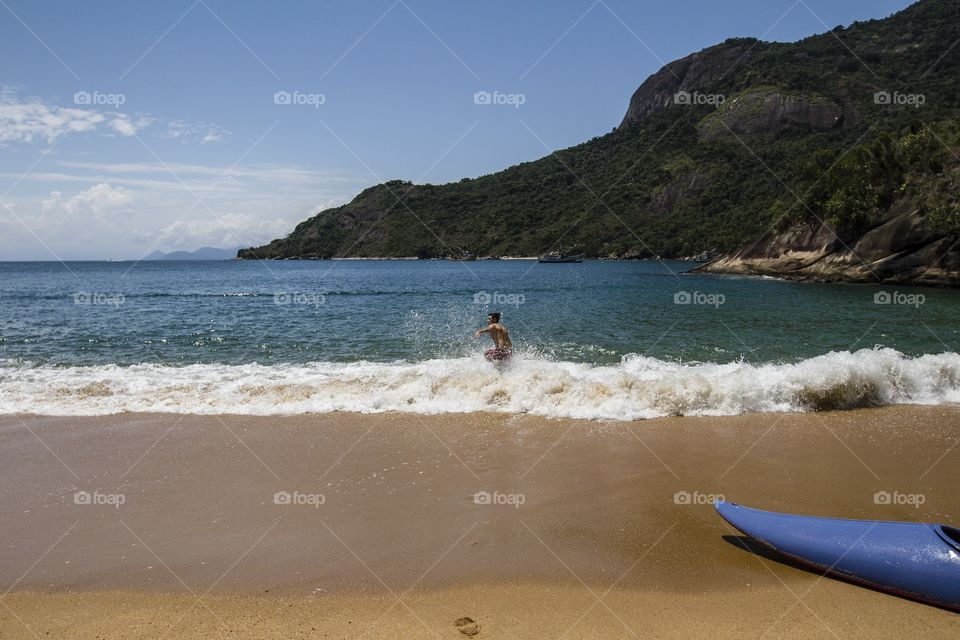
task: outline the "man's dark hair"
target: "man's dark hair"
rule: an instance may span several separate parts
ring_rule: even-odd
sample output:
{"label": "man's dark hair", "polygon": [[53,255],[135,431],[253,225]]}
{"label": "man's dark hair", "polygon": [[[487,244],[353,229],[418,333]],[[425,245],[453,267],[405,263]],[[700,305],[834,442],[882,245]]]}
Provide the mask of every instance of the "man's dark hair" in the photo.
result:
{"label": "man's dark hair", "polygon": [[501,313],[499,312],[492,312],[488,314],[488,316],[493,318],[495,323],[499,323],[501,318]]}

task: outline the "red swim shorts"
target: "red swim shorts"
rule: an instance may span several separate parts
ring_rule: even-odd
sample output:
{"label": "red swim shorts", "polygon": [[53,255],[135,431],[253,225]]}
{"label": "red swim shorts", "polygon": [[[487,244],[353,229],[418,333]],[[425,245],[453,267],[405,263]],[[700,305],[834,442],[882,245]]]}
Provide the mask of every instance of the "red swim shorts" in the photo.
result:
{"label": "red swim shorts", "polygon": [[488,361],[493,362],[505,361],[511,358],[512,354],[512,350],[507,348],[492,348],[485,351],[484,356]]}

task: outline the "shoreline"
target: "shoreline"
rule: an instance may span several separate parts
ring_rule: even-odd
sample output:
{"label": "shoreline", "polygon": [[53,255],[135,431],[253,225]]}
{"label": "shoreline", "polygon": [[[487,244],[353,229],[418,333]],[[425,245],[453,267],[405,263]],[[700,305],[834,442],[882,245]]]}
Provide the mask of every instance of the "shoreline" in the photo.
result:
{"label": "shoreline", "polygon": [[[687,257],[681,258],[656,258],[592,257],[584,258],[583,262],[673,262],[697,265],[678,275],[701,275],[734,276],[752,278],[770,278],[787,282],[825,284],[846,284],[880,286],[903,286],[938,289],[960,289],[960,275],[949,277],[949,271],[944,277],[925,280],[902,277],[898,274],[878,280],[870,278],[868,274],[855,277],[845,274],[839,268],[836,272],[824,271],[813,273],[795,273],[765,267],[757,261],[734,260],[732,255],[705,261]],[[229,260],[252,261],[256,260],[273,261],[431,261],[462,262],[462,260],[446,258],[433,258],[423,259],[413,256],[382,257],[340,257],[324,258],[300,257],[268,258],[246,258],[234,257]],[[475,261],[511,260],[516,261],[537,261],[539,256],[480,256]],[[716,266],[724,262],[731,266]]]}
{"label": "shoreline", "polygon": [[[479,621],[484,638],[522,636],[536,630],[575,638],[658,633],[736,637],[766,630],[797,638],[826,632],[822,624],[849,637],[874,637],[922,625],[929,637],[948,637],[960,628],[958,615],[803,571],[743,549],[708,501],[719,496],[759,508],[825,516],[957,523],[960,501],[954,489],[960,437],[960,406],[900,406],[836,412],[663,418],[632,422],[603,422],[510,415],[326,414],[276,417],[137,414],[77,418],[25,415],[0,417],[0,486],[5,487],[0,505],[0,586],[9,592],[0,611],[0,636],[20,637],[24,627],[69,638],[119,638],[134,628],[154,638],[178,623],[177,638],[232,631],[230,637],[359,636],[459,636],[452,622],[465,615]],[[879,491],[924,495],[922,505],[875,503]],[[77,504],[75,491],[91,496]]]}
{"label": "shoreline", "polygon": [[800,269],[780,270],[764,265],[777,262],[774,260],[740,259],[728,256],[716,259],[688,271],[686,274],[770,278],[786,282],[823,284],[914,287],[928,289],[960,289],[960,272],[949,278],[950,272],[945,272],[943,277],[931,277],[927,279],[904,277],[900,273],[878,279],[871,271],[856,276],[848,274],[845,269],[811,271],[800,273]]}

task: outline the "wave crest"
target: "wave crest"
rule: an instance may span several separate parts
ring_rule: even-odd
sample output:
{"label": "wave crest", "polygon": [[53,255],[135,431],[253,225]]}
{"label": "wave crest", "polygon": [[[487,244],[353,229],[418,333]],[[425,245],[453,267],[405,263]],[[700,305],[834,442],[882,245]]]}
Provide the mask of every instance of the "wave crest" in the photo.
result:
{"label": "wave crest", "polygon": [[627,355],[617,367],[547,360],[519,353],[502,373],[477,356],[419,362],[210,365],[167,366],[154,364],[58,367],[6,363],[0,367],[0,414],[33,413],[52,415],[99,415],[126,412],[149,412],[269,415],[349,411],[366,413],[392,411],[432,414],[489,411],[573,418],[633,420],[673,415],[733,415],[756,412],[829,410],[893,404],[944,404],[960,402],[960,353],[947,353],[909,357],[893,349],[879,348],[848,352],[834,352],[795,363],[750,364],[745,362],[681,364],[638,355]]}

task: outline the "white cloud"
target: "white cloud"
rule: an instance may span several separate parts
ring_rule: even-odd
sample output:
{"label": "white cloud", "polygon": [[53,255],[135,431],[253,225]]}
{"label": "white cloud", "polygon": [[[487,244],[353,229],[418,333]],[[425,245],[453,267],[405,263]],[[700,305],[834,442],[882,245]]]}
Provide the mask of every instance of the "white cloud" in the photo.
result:
{"label": "white cloud", "polygon": [[205,123],[193,123],[180,120],[172,120],[165,123],[166,129],[164,133],[160,134],[160,137],[188,142],[193,142],[198,141],[202,144],[206,144],[218,142],[230,135],[228,131],[216,125]]}
{"label": "white cloud", "polygon": [[[260,164],[230,166],[193,163],[117,163],[61,161],[54,172],[32,172],[22,177],[23,184],[32,183],[32,196],[23,195],[6,201],[14,210],[0,209],[0,222],[8,232],[0,235],[0,260],[61,258],[68,259],[139,258],[153,251],[194,250],[201,246],[232,247],[258,245],[291,232],[295,225],[318,210],[342,204],[369,182],[369,178],[290,165]],[[19,175],[0,173],[0,177],[20,179]]]}
{"label": "white cloud", "polygon": [[[168,174],[164,175],[159,174],[154,178],[135,178],[102,173],[98,174],[82,174],[59,172],[41,172],[35,171],[25,175],[14,173],[0,173],[0,178],[41,183],[81,183],[88,184],[92,182],[107,181],[114,184],[160,190],[164,192],[174,192],[201,193],[209,187],[210,182],[185,178],[182,183]],[[217,191],[235,191],[239,192],[243,190],[224,184],[217,186]]]}
{"label": "white cloud", "polygon": [[174,162],[107,163],[72,161],[61,161],[59,165],[66,168],[91,170],[113,175],[124,174],[167,174],[171,171],[182,177],[191,176],[211,176],[215,178],[240,178],[258,181],[281,188],[286,188],[293,185],[300,185],[308,188],[313,192],[327,184],[336,183],[356,184],[368,180],[365,176],[361,177],[341,171],[329,171],[282,164],[251,164],[227,166]]}
{"label": "white cloud", "polygon": [[291,230],[290,222],[281,218],[265,219],[255,214],[239,213],[230,213],[214,217],[209,215],[176,220],[159,231],[156,244],[175,250],[193,250],[202,246],[226,247],[245,246],[264,243],[287,233]]}
{"label": "white cloud", "polygon": [[124,237],[138,212],[133,205],[136,200],[134,192],[105,183],[98,183],[86,189],[71,193],[55,190],[40,199],[3,202],[0,211],[0,220],[6,231],[0,238],[0,259],[81,259],[89,257],[111,257],[118,241]]}
{"label": "white cloud", "polygon": [[119,117],[110,121],[109,126],[117,133],[125,137],[129,137],[134,135],[137,133],[138,127],[129,119],[125,117]]}
{"label": "white cloud", "polygon": [[64,107],[46,102],[38,98],[21,98],[17,92],[6,86],[0,86],[0,145],[13,142],[28,143],[43,141],[49,144],[64,134],[100,133],[107,135],[134,136],[140,131],[156,123],[165,126],[165,133],[160,133],[161,137],[176,138],[187,142],[204,144],[218,142],[228,136],[229,132],[219,126],[206,123],[191,123],[179,120],[169,121],[146,115],[135,116],[115,110],[79,107]]}
{"label": "white cloud", "polygon": [[49,106],[39,101],[22,103],[0,102],[0,143],[13,142],[23,142],[30,143],[36,140],[44,140],[48,143],[67,133],[81,133],[94,130],[100,124],[108,120],[108,116],[97,111],[91,110]]}
{"label": "white cloud", "polygon": [[[53,155],[24,174],[12,171],[8,162],[0,171],[0,177],[19,187],[0,203],[0,223],[6,232],[0,235],[0,260],[61,258],[68,259],[137,258],[153,250],[193,250],[202,245],[227,247],[256,245],[284,235],[315,210],[342,204],[369,182],[369,177],[284,164],[225,165],[190,162],[95,162],[96,144],[85,138],[82,151],[70,161],[57,161],[65,149],[51,146],[38,152]],[[121,94],[93,94],[76,105],[62,106],[37,98],[27,98],[0,83],[0,148],[10,144],[50,143],[65,135],[116,137],[149,135],[197,145],[211,145],[231,135],[229,131],[210,123],[190,122],[122,111],[123,101],[117,99],[111,109],[102,98]]]}
{"label": "white cloud", "polygon": [[202,139],[200,144],[206,144],[211,143],[218,142],[223,139],[223,135],[217,132],[210,130]]}
{"label": "white cloud", "polygon": [[188,132],[188,125],[184,122],[176,120],[167,123],[167,131],[162,137],[177,139],[182,137]]}
{"label": "white cloud", "polygon": [[160,192],[172,198],[178,193],[201,195],[208,201],[220,198],[238,196],[246,200],[253,198],[272,199],[280,209],[290,200],[339,204],[369,182],[367,178],[344,172],[320,170],[281,164],[215,165],[175,162],[106,163],[74,161],[62,161],[58,163],[61,171],[34,171],[24,175],[14,173],[0,172],[0,177],[24,182],[49,183],[59,186],[68,183],[82,183],[89,184],[102,182],[129,187]]}
{"label": "white cloud", "polygon": [[133,194],[124,188],[114,187],[107,183],[99,183],[66,199],[60,191],[52,191],[49,197],[41,201],[42,222],[45,226],[62,224],[67,217],[81,217],[86,224],[91,223],[90,216],[101,220],[123,209],[133,201]]}

